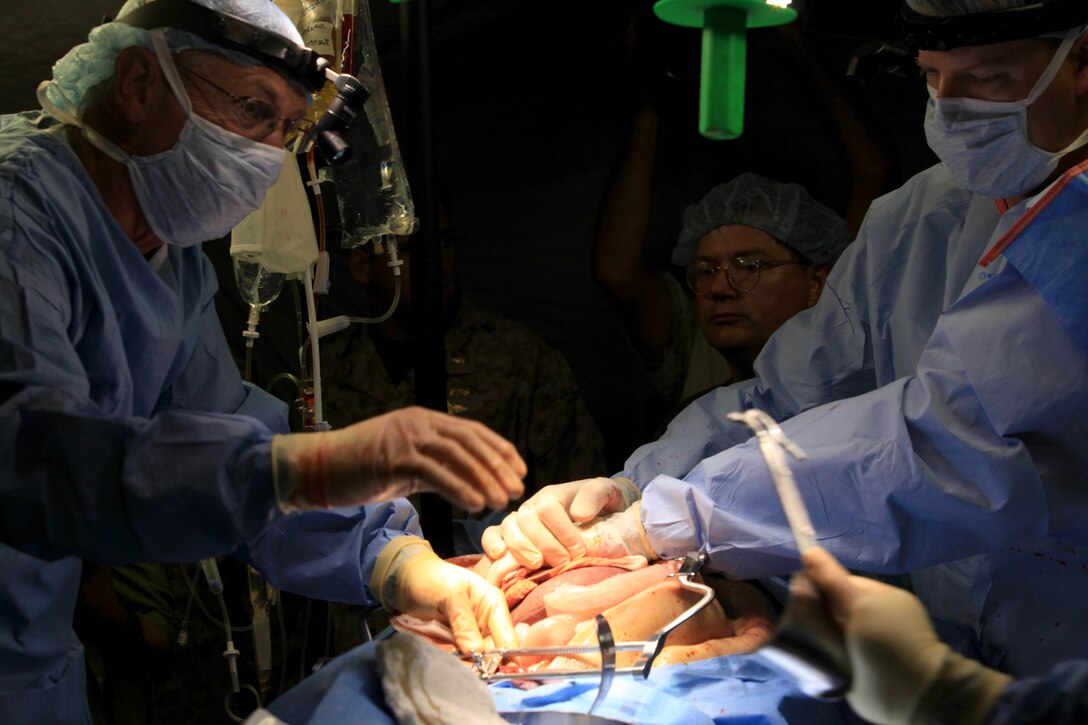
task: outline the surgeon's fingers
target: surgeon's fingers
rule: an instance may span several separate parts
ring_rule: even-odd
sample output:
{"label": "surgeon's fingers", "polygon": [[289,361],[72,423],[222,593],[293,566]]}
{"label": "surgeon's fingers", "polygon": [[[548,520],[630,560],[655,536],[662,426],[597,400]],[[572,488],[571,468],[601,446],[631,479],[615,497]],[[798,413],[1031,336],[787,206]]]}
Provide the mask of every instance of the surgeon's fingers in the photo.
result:
{"label": "surgeon's fingers", "polygon": [[466,653],[483,649],[483,639],[473,606],[465,595],[461,592],[456,592],[445,598],[439,608],[439,613],[445,616],[453,633],[458,650]]}
{"label": "surgeon's fingers", "polygon": [[485,528],[481,538],[481,546],[487,558],[494,560],[500,559],[507,554],[507,547],[503,537],[503,530],[500,524]]}
{"label": "surgeon's fingers", "polygon": [[830,553],[819,547],[812,547],[801,556],[805,567],[803,575],[812,582],[827,602],[833,616],[841,626],[848,618],[856,600],[862,595],[892,588],[887,585],[862,577],[854,576]]}
{"label": "surgeon's fingers", "polygon": [[596,518],[603,512],[616,513],[626,508],[623,493],[612,479],[603,477],[587,480],[578,490],[569,507],[569,518],[576,522],[584,523]]}
{"label": "surgeon's fingers", "polygon": [[[552,522],[560,517],[566,521],[567,530],[577,533],[577,529],[569,521],[566,514],[558,504],[552,507],[553,499],[549,499],[533,507],[523,507],[513,515],[517,520],[505,537],[509,550],[520,560],[519,552],[525,552],[525,559],[535,554],[538,568],[543,564],[550,566],[560,566],[570,561],[571,555],[566,548],[556,537],[547,524],[543,523],[540,518],[542,511]],[[577,542],[581,544],[580,535]]]}
{"label": "surgeon's fingers", "polygon": [[496,647],[512,648],[517,646],[517,640],[504,595],[497,589],[472,576],[476,581],[467,581],[443,599],[438,612],[445,616],[453,633],[458,648],[461,652],[478,651],[484,646],[481,624],[490,635]]}
{"label": "surgeon's fingers", "polygon": [[491,562],[482,573],[478,570],[474,570],[492,585],[499,587],[505,579],[507,575],[523,566],[508,552],[497,560],[491,561],[485,557],[480,561]]}
{"label": "surgeon's fingers", "polygon": [[501,523],[502,535],[506,545],[508,553],[514,557],[521,565],[531,569],[537,569],[543,565],[544,559],[542,554],[532,541],[527,538],[520,528],[519,519],[526,510],[525,506],[505,517]]}
{"label": "surgeon's fingers", "polygon": [[535,516],[519,517],[519,524],[523,533],[531,540],[541,552],[546,562],[552,566],[559,566],[571,560],[583,557],[586,553],[586,548],[582,538],[581,531],[571,520],[570,515],[560,501],[549,497],[541,500],[533,509]]}
{"label": "surgeon's fingers", "polygon": [[525,489],[521,480],[525,471],[525,464],[512,445],[482,425],[444,425],[440,437],[432,441],[423,449],[423,453],[440,464],[441,468],[455,474],[460,480],[454,481],[444,476],[438,480],[478,490],[491,508],[500,509],[506,505],[510,499],[522,495]]}
{"label": "surgeon's fingers", "polygon": [[499,601],[495,602],[489,602],[488,606],[489,610],[486,617],[487,626],[496,648],[512,649],[518,647],[518,641],[507,605],[504,598],[500,596]]}

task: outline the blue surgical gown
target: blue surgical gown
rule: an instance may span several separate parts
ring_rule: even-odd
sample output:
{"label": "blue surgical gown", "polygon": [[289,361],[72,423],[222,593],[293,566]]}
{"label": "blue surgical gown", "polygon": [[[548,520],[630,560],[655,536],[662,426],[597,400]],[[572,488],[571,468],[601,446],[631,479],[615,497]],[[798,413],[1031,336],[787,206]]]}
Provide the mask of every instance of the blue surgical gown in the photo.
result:
{"label": "blue surgical gown", "polygon": [[874,203],[856,240],[837,263],[817,305],[787,322],[772,337],[756,362],[757,378],[709,393],[680,413],[660,441],[641,447],[627,461],[624,472],[644,489],[643,519],[652,545],[665,557],[703,548],[717,568],[739,578],[786,574],[798,566],[797,552],[762,455],[746,428],[725,418],[730,411],[756,406],[782,422],[783,431],[805,451],[807,458],[790,462],[821,544],[852,568],[875,573],[912,573],[912,583],[947,639],[963,651],[1017,676],[1039,674],[1058,662],[1082,656],[1088,644],[1088,368],[1083,341],[1088,304],[1084,304],[1088,211],[1082,175],[1068,189],[1055,225],[1029,224],[998,263],[980,267],[981,256],[1024,214],[1027,201],[1001,213],[994,202],[958,188],[944,167],[938,164]]}
{"label": "blue surgical gown", "polygon": [[215,276],[200,248],[169,248],[160,266],[153,268],[120,229],[60,131],[39,117],[11,116],[0,119],[0,569],[0,722],[87,722],[82,652],[70,626],[83,558],[107,565],[151,561],[191,561],[233,551],[257,565],[276,586],[313,596],[360,604],[371,602],[367,586],[375,554],[394,536],[420,532],[414,512],[406,500],[355,509],[281,516],[274,505],[269,456],[272,433],[286,431],[286,408],[272,397],[241,383],[214,312]]}
{"label": "blue surgical gown", "polygon": [[1088,721],[1088,660],[1079,660],[1056,665],[1047,675],[1016,680],[1006,688],[984,721],[986,725],[1080,725]]}

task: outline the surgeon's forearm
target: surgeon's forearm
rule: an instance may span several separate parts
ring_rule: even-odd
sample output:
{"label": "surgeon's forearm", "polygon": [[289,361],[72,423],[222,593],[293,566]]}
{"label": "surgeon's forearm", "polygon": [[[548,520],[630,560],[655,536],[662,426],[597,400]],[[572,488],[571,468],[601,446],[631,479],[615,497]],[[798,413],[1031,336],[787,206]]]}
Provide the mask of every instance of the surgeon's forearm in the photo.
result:
{"label": "surgeon's forearm", "polygon": [[[947,421],[982,415],[962,391],[954,397],[938,386],[947,382],[954,390],[961,383],[946,371],[937,381],[906,378],[867,394],[814,409],[782,423],[783,431],[807,454],[805,460],[789,462],[813,522],[818,542],[846,564],[882,573],[899,573],[1001,547],[1011,538],[1041,536],[1049,516],[1038,494],[1037,473],[1024,445],[1004,440],[985,429],[949,431]],[[750,441],[701,461],[682,481],[664,475],[643,490],[644,523],[651,543],[662,556],[682,555],[690,547],[708,546],[715,566],[740,579],[784,574],[794,569],[797,551],[758,445]]]}
{"label": "surgeon's forearm", "polygon": [[81,414],[79,404],[57,405],[57,397],[23,391],[0,406],[0,437],[8,446],[0,456],[0,477],[6,482],[0,495],[0,535],[6,542],[36,557],[78,556],[106,564],[191,560],[227,553],[263,529],[279,515],[274,503],[266,428],[249,418],[191,413],[166,413],[149,420]]}

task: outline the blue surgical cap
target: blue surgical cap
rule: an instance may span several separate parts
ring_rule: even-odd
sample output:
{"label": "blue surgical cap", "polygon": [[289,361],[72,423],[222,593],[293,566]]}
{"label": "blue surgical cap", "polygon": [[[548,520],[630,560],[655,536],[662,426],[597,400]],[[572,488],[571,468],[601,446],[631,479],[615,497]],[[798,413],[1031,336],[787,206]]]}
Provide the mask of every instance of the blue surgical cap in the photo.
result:
{"label": "blue surgical cap", "polygon": [[799,184],[778,182],[752,173],[744,173],[732,180],[711,189],[698,204],[688,206],[684,213],[682,230],[672,256],[673,264],[688,266],[694,259],[699,239],[709,232],[723,225],[741,224],[761,230],[815,264],[832,264],[854,238],[843,219],[830,209],[818,202]]}
{"label": "blue surgical cap", "polygon": [[[81,115],[86,103],[86,92],[114,75],[116,58],[125,48],[137,45],[152,49],[150,31],[115,21],[93,28],[86,43],[74,47],[53,66],[53,81],[46,91],[53,103],[77,115]],[[304,44],[301,36],[289,18],[270,0],[189,0],[195,4],[238,17],[246,22],[286,38],[300,45]],[[244,53],[229,50],[190,33],[167,28],[164,33],[171,51],[176,53],[188,49],[214,52],[240,65],[260,65],[258,59]],[[118,18],[155,0],[128,0],[117,13]],[[71,108],[68,100],[77,107]]]}

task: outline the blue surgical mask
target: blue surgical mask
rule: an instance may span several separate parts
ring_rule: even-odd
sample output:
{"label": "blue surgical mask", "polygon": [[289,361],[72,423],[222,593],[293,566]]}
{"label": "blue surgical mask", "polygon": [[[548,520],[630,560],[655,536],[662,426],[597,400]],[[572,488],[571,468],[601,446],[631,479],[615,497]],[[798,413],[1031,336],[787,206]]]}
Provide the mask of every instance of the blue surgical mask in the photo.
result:
{"label": "blue surgical mask", "polygon": [[924,126],[928,144],[954,177],[964,188],[993,199],[998,199],[1025,194],[1043,183],[1054,170],[1062,156],[1088,143],[1088,129],[1084,130],[1072,143],[1060,151],[1052,152],[1038,148],[1028,138],[1027,109],[1050,85],[1073,44],[1084,29],[1077,28],[1067,33],[1051,61],[1027,96],[1019,101],[999,102],[964,97],[937,98],[935,88],[928,86],[930,97],[927,107]]}
{"label": "blue surgical mask", "polygon": [[171,150],[148,156],[131,155],[78,119],[50,104],[42,86],[37,94],[45,109],[63,121],[77,125],[88,142],[127,168],[140,207],[151,229],[165,242],[179,246],[190,246],[223,236],[261,205],[267,191],[276,182],[286,155],[284,149],[257,142],[226,130],[194,113],[161,31],[152,30],[152,41],[159,63],[188,120]]}

